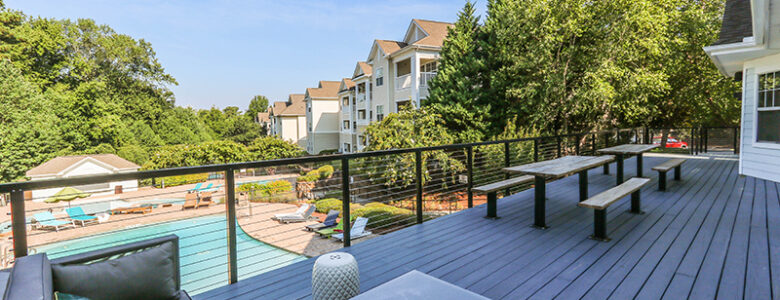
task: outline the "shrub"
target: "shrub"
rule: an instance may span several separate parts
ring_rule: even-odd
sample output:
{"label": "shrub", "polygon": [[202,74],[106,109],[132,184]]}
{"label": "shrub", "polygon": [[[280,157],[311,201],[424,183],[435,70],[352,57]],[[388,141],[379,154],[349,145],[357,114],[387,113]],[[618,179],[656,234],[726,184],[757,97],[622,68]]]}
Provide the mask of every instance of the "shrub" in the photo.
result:
{"label": "shrub", "polygon": [[241,184],[238,188],[238,192],[247,192],[251,195],[251,199],[254,200],[256,196],[265,197],[274,195],[290,191],[292,188],[292,184],[285,180],[277,180],[264,184],[253,183],[249,183]]}
{"label": "shrub", "polygon": [[312,182],[316,181],[321,178],[320,177],[320,172],[317,170],[314,170],[310,171],[304,175],[297,178],[297,182]]}
{"label": "shrub", "polygon": [[411,210],[399,208],[381,203],[376,202],[366,204],[366,205],[351,212],[351,216],[362,217],[369,218],[368,227],[376,229],[386,229],[394,227],[403,227],[407,225],[410,225],[416,222],[413,212]]}
{"label": "shrub", "polygon": [[316,211],[322,213],[326,213],[330,211],[331,210],[336,210],[341,211],[342,209],[342,200],[334,198],[329,198],[325,199],[319,200],[314,203],[316,207]]}
{"label": "shrub", "polygon": [[278,180],[265,184],[267,188],[270,195],[273,195],[286,192],[292,190],[292,185],[289,181],[283,180]]}
{"label": "shrub", "polygon": [[334,167],[331,165],[325,165],[315,170],[319,172],[319,178],[322,179],[330,178],[334,172]]}
{"label": "shrub", "polygon": [[208,173],[200,173],[198,174],[192,174],[176,176],[164,177],[157,181],[157,185],[162,185],[163,181],[166,187],[178,186],[181,185],[194,183],[199,182],[204,182],[208,180]]}

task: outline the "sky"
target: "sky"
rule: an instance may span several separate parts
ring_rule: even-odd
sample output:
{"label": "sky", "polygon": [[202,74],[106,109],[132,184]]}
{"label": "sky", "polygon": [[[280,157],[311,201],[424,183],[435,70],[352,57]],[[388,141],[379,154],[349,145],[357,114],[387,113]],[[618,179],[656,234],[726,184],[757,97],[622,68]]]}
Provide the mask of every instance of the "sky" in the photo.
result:
{"label": "sky", "polygon": [[[150,42],[162,65],[177,81],[179,85],[170,87],[175,94],[177,105],[198,108],[237,106],[244,111],[254,95],[265,95],[271,102],[286,101],[289,93],[305,93],[305,88],[316,87],[319,80],[337,80],[351,76],[357,61],[365,61],[374,39],[401,40],[412,18],[454,22],[466,0],[414,0],[348,1],[325,0],[311,1],[286,1],[166,0],[4,0],[7,8],[19,10],[30,16],[61,19],[89,18],[111,27],[117,32]],[[486,0],[477,1],[478,14],[484,14]]]}

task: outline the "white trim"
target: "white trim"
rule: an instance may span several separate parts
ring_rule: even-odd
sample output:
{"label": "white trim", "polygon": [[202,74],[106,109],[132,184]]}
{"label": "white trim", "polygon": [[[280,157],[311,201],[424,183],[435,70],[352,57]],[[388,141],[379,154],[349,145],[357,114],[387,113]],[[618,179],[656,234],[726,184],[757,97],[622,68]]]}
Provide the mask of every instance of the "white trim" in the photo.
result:
{"label": "white trim", "polygon": [[[774,65],[776,66],[767,66],[760,68],[755,68],[754,74],[755,78],[756,86],[753,90],[754,95],[753,112],[754,115],[752,125],[753,123],[753,138],[751,142],[751,146],[758,148],[773,149],[780,150],[780,143],[775,143],[758,141],[758,134],[759,124],[758,111],[779,111],[780,107],[763,107],[759,108],[758,100],[761,83],[759,79],[761,75],[780,72],[780,66]],[[744,111],[742,117],[744,118]]]}

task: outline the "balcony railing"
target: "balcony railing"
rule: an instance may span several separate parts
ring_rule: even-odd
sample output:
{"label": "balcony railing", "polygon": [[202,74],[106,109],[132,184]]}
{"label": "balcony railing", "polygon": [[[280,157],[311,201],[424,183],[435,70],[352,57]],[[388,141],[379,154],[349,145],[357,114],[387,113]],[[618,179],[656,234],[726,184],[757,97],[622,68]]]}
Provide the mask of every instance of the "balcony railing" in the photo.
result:
{"label": "balcony railing", "polygon": [[411,87],[412,80],[411,79],[411,74],[407,74],[405,75],[399,76],[395,78],[395,86],[396,90],[406,89]]}
{"label": "balcony railing", "polygon": [[[301,230],[303,225],[316,222],[281,224],[271,219],[275,214],[290,213],[296,210],[296,204],[324,198],[315,204],[322,209],[341,210],[342,220],[349,220],[353,213],[370,216],[367,227],[373,234],[356,242],[394,231],[484,203],[486,199],[472,195],[472,187],[506,179],[503,167],[552,159],[568,155],[594,155],[597,149],[625,143],[652,143],[655,136],[669,136],[687,143],[687,147],[678,151],[694,154],[706,149],[707,138],[715,129],[686,128],[670,129],[631,128],[600,131],[419,148],[402,149],[175,168],[61,179],[0,184],[0,195],[10,194],[13,253],[4,263],[11,264],[13,258],[43,251],[53,258],[172,233],[180,236],[182,286],[189,292],[196,294],[289,264],[352,244],[350,228],[345,226],[343,242],[319,238],[314,233]],[[138,190],[84,200],[74,199],[48,204],[35,197],[35,191],[73,186],[93,185],[137,179],[143,185]],[[77,206],[83,207],[86,214],[99,216],[97,222],[84,226],[71,226],[71,217],[58,211]],[[36,218],[53,210],[55,219],[68,223],[58,231],[50,230]],[[735,141],[738,129],[732,128],[716,131],[736,136],[724,139]],[[371,214],[371,209],[393,206],[393,210],[383,209],[383,213]],[[315,169],[322,170],[315,175],[299,176]],[[530,187],[520,186],[508,192],[516,192]],[[33,201],[25,201],[29,192],[33,192]],[[266,180],[275,180],[275,185],[268,185]]]}
{"label": "balcony railing", "polygon": [[427,88],[428,86],[429,81],[433,79],[436,75],[438,73],[434,72],[421,72],[420,75],[420,84],[421,88]]}

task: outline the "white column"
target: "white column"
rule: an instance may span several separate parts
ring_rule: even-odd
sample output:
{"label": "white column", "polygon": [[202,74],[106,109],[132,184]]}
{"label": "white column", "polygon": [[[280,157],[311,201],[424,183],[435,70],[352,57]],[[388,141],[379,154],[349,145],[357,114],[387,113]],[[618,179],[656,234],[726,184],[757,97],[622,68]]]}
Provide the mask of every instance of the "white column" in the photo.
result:
{"label": "white column", "polygon": [[415,52],[411,58],[411,91],[412,103],[416,108],[420,108],[419,104],[420,76],[419,57],[417,52]]}

